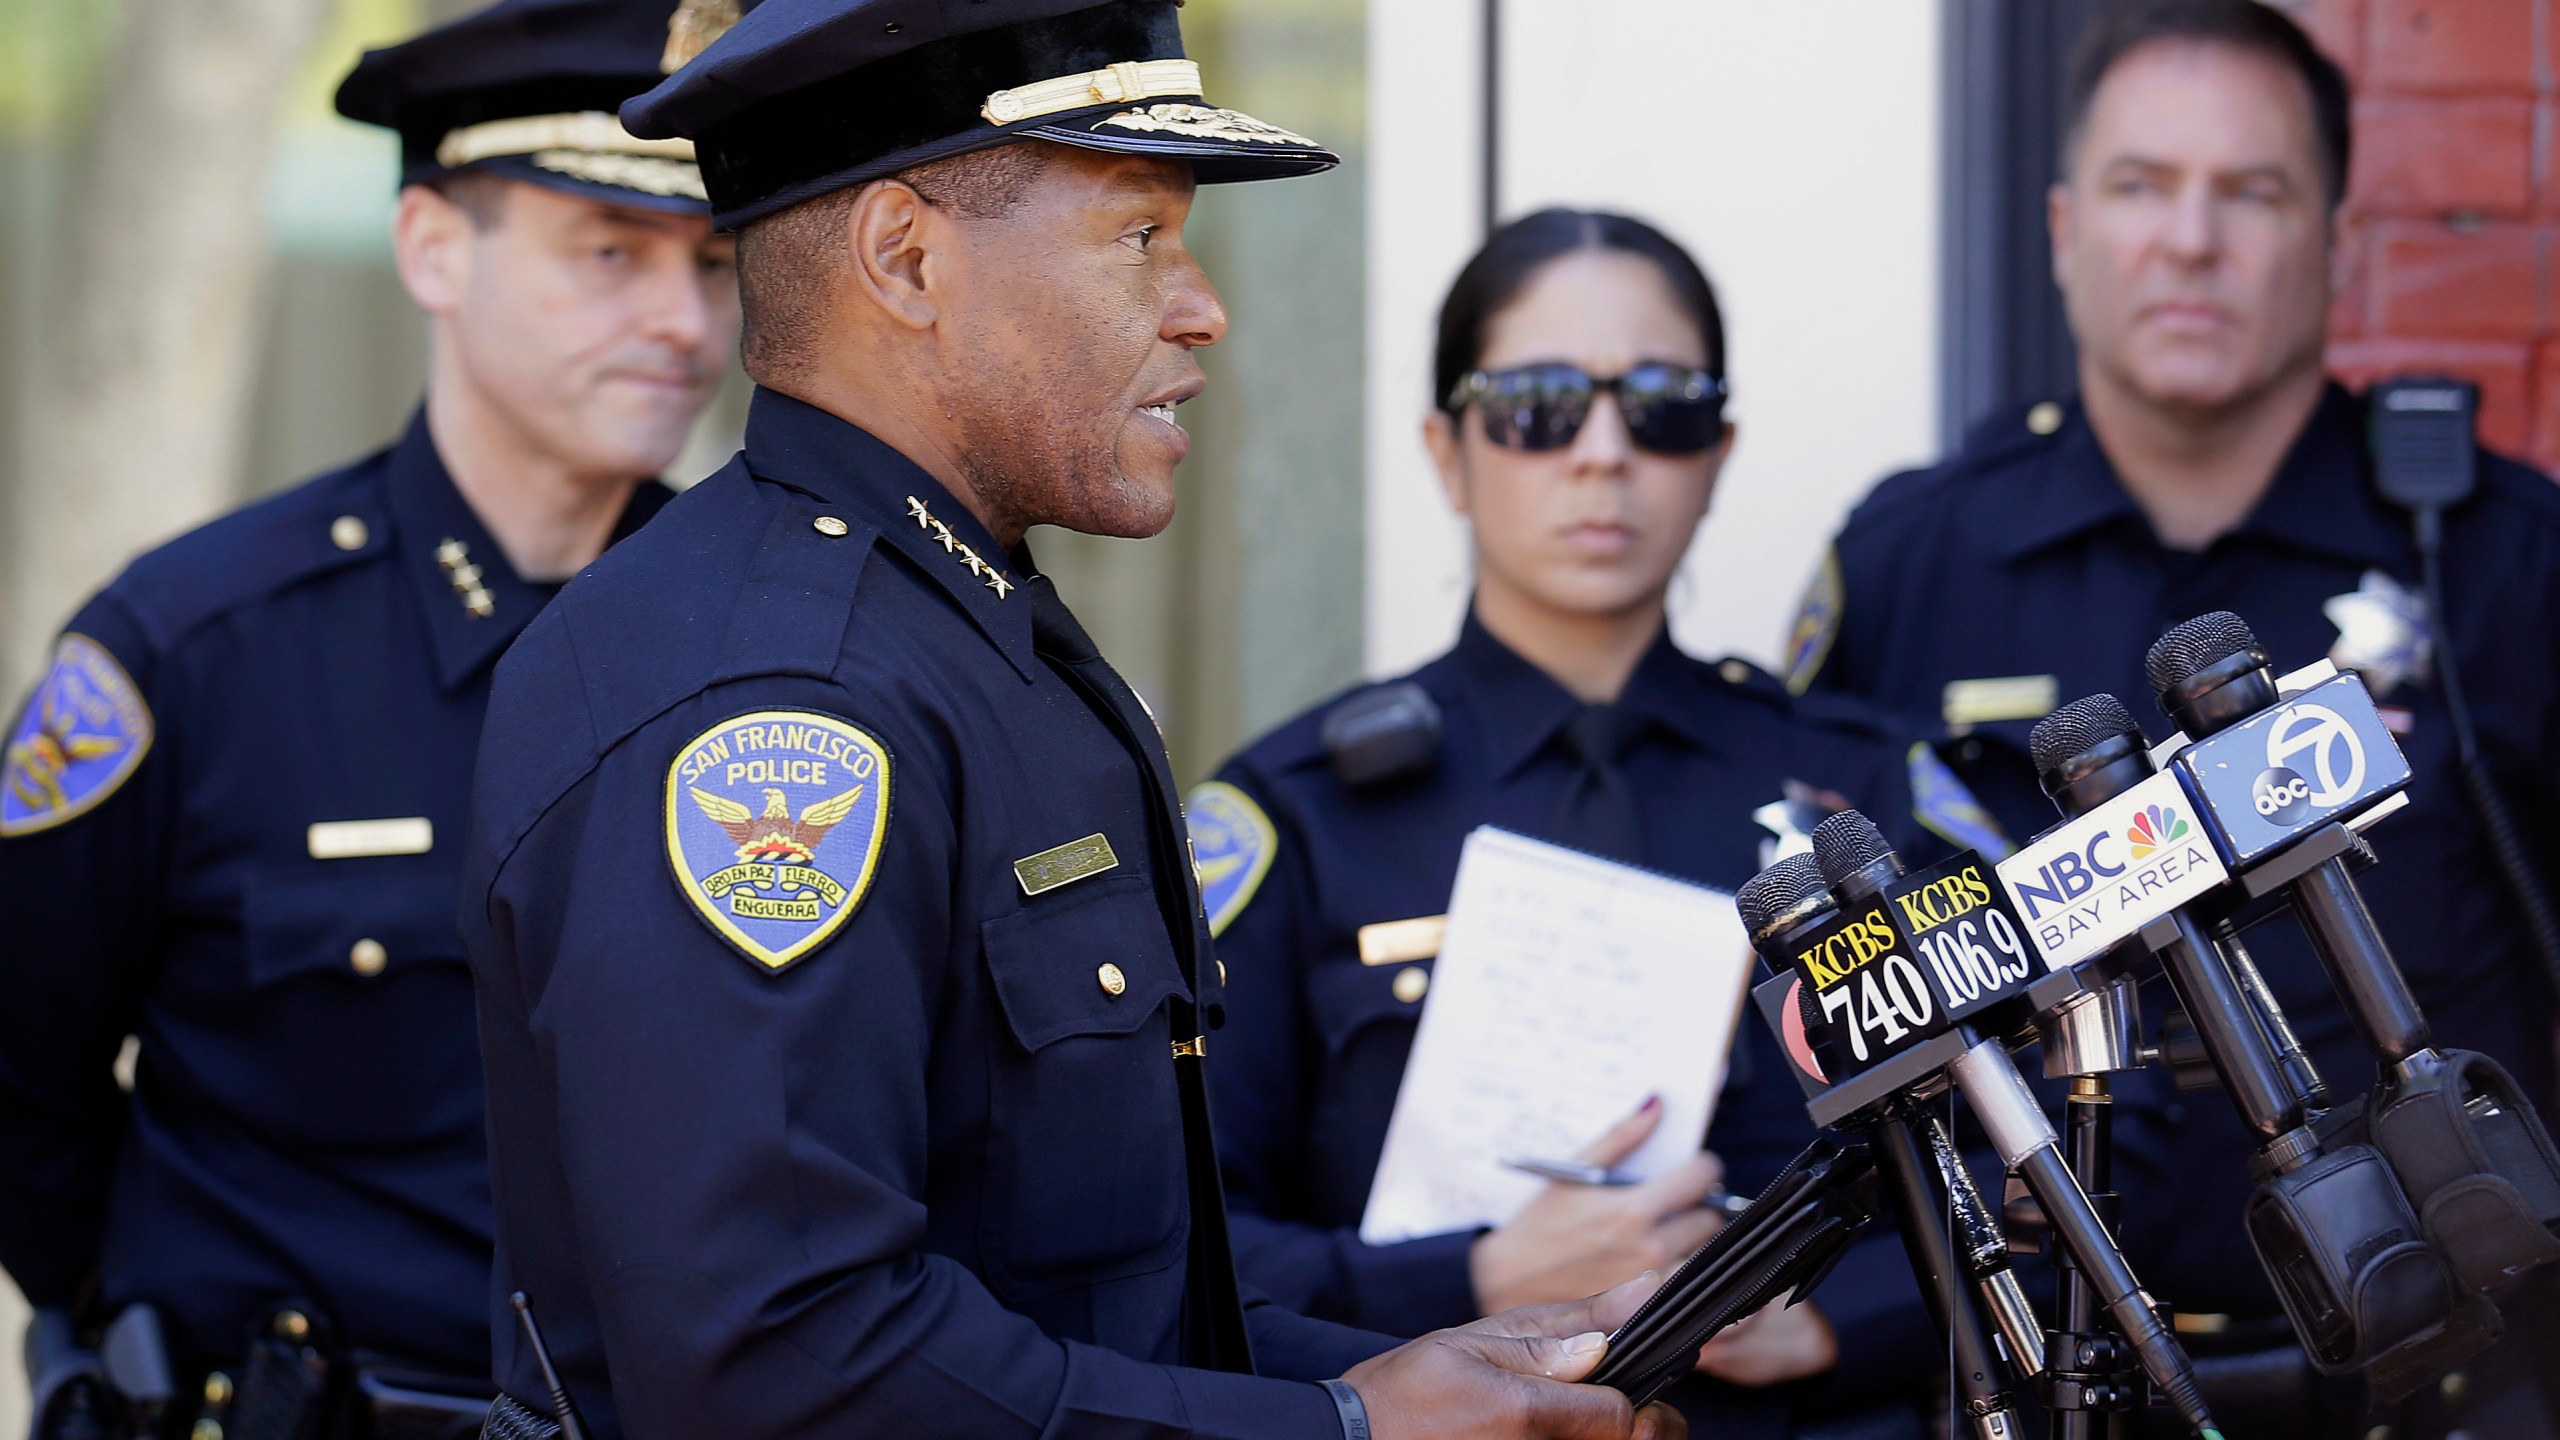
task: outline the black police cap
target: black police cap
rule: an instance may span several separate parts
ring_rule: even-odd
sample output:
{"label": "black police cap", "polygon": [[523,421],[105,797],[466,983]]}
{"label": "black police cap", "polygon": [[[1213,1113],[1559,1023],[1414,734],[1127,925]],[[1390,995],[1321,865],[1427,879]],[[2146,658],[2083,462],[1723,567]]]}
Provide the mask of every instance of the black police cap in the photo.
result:
{"label": "black police cap", "polygon": [[[717,225],[730,229],[815,196],[944,157],[1026,140],[1044,140],[1094,150],[1188,160],[1204,184],[1321,172],[1340,160],[1313,140],[1207,102],[1197,65],[1185,58],[1173,0],[761,0],[663,84],[623,107],[622,118],[634,135],[695,140]],[[724,0],[688,0],[689,11]]]}
{"label": "black police cap", "polygon": [[339,87],[335,106],[349,118],[394,129],[402,136],[404,184],[426,182],[465,169],[478,169],[617,204],[701,214],[707,200],[689,141],[639,139],[623,129],[615,113],[623,102],[663,80],[675,0],[502,0],[487,8],[391,47],[367,53]]}

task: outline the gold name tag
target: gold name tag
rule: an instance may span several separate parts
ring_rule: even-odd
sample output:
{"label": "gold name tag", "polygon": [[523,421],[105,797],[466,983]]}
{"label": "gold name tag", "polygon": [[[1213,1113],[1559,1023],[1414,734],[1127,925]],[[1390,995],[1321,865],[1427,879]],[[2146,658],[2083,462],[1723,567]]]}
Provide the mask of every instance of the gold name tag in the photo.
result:
{"label": "gold name tag", "polygon": [[1357,933],[1359,957],[1364,966],[1377,966],[1405,963],[1432,958],[1440,952],[1449,919],[1445,914],[1361,926]]}
{"label": "gold name tag", "polygon": [[1019,884],[1026,897],[1036,896],[1063,886],[1114,869],[1119,862],[1106,836],[1096,833],[1012,862]]}
{"label": "gold name tag", "polygon": [[2058,703],[2057,678],[2048,674],[1961,680],[1947,683],[1942,694],[1942,719],[1949,725],[1967,725],[1991,722],[2040,719],[2052,712]]}
{"label": "gold name tag", "polygon": [[308,855],[321,860],[429,853],[433,844],[432,822],[426,817],[394,818],[313,823],[307,828]]}

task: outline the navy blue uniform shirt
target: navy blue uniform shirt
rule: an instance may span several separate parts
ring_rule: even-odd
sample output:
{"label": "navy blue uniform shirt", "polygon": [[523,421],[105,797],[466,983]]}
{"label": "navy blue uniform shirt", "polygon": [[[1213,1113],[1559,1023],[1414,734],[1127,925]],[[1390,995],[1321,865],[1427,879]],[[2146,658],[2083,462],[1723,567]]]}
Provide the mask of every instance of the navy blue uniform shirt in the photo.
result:
{"label": "navy blue uniform shirt", "polygon": [[[1799,677],[1919,715],[1972,720],[1971,762],[1959,766],[1974,791],[2020,840],[2058,820],[2025,759],[2026,735],[2044,706],[2104,690],[2120,696],[2154,738],[2168,732],[2142,672],[2146,648],[2173,622],[2225,608],[2249,621],[2281,672],[2329,656],[2367,668],[2379,703],[2406,718],[2400,741],[2416,772],[2408,807],[2368,833],[2380,861],[2359,884],[2443,1046],[2481,1050],[2504,1062],[2535,1097],[2552,1095],[2552,993],[2464,791],[2441,689],[2406,653],[2419,577],[2408,517],[2382,500],[2368,478],[2362,403],[2332,386],[2285,458],[2263,500],[2238,529],[2195,554],[2161,545],[2076,405],[2043,409],[2041,435],[2014,414],[1985,427],[1946,465],[1888,479],[1850,516],[1803,625]],[[2446,516],[2446,644],[2458,656],[2487,757],[2537,857],[2552,860],[2560,793],[2550,761],[2560,753],[2560,489],[2527,468],[2483,451],[2478,492]],[[2192,1311],[2269,1315],[2276,1306],[2238,1222],[2248,1183],[2246,1133],[2220,1095],[2162,1096],[2156,1070],[2119,1084],[2124,1119],[2117,1176],[2135,1266],[2162,1300]],[[2297,925],[2285,917],[2245,937],[2334,1093],[2361,1094],[2375,1071]],[[2024,678],[2023,685],[1983,687],[1969,681]],[[1824,611],[1837,616],[1826,652]]]}
{"label": "navy blue uniform shirt", "polygon": [[[858,428],[770,390],[757,392],[743,455],[573,584],[502,664],[480,768],[464,922],[482,1007],[497,1197],[498,1295],[523,1289],[593,1435],[1339,1436],[1335,1408],[1317,1386],[1389,1342],[1240,1300],[1226,1248],[1198,1054],[1219,1000],[1160,741],[1098,659],[1036,632],[1027,555],[1006,556],[926,472]],[[533,1410],[550,1408],[529,1349],[501,1331],[497,1378]]]}
{"label": "navy blue uniform shirt", "polygon": [[[1213,1075],[1239,1268],[1247,1282],[1306,1312],[1410,1336],[1476,1316],[1468,1259],[1475,1231],[1373,1247],[1357,1236],[1434,962],[1362,963],[1361,927],[1445,913],[1467,834],[1481,824],[1542,837],[1579,768],[1559,734],[1581,703],[1469,617],[1454,650],[1411,675],[1441,708],[1445,735],[1431,770],[1355,789],[1336,776],[1320,730],[1338,697],[1247,748],[1192,799],[1192,812],[1265,832],[1203,846],[1205,865],[1267,865],[1249,886],[1212,885],[1231,1010]],[[1916,866],[1945,849],[1912,823],[1909,751],[1847,715],[1816,720],[1780,684],[1739,660],[1710,664],[1683,654],[1665,632],[1641,660],[1618,703],[1642,728],[1619,762],[1636,799],[1643,866],[1729,892],[1760,870],[1775,836],[1752,817],[1796,782],[1866,809]],[[1857,1391],[1919,1377],[1938,1348],[1898,1241],[1888,1226],[1858,1245],[1818,1296],[1842,1343],[1841,1374]],[[1746,1005],[1731,1069],[1708,1136],[1735,1194],[1753,1194],[1814,1137],[1801,1090],[1760,1017]]]}
{"label": "navy blue uniform shirt", "polygon": [[[490,1228],[482,1096],[469,977],[454,920],[469,778],[495,660],[551,593],[519,581],[444,471],[421,416],[393,448],[219,520],[141,558],[79,612],[12,738],[0,823],[0,1147],[0,1261],[36,1305],[69,1306],[94,1273],[108,1308],[145,1300],[160,1307],[180,1353],[206,1362],[236,1359],[262,1309],[288,1297],[319,1308],[347,1343],[474,1375],[486,1367]],[[140,1040],[133,1095],[120,1093],[110,1068],[125,1035]],[[668,498],[654,483],[634,497],[626,529]]]}

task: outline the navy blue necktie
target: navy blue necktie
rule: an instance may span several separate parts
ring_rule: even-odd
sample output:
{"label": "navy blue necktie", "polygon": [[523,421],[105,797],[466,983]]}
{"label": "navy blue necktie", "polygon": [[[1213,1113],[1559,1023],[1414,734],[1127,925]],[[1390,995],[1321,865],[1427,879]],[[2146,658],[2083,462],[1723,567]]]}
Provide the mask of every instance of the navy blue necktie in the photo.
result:
{"label": "navy blue necktie", "polygon": [[1630,863],[1642,863],[1644,848],[1634,792],[1620,761],[1644,728],[1642,719],[1610,703],[1583,706],[1558,732],[1557,743],[1577,765],[1557,799],[1547,835],[1553,842]]}

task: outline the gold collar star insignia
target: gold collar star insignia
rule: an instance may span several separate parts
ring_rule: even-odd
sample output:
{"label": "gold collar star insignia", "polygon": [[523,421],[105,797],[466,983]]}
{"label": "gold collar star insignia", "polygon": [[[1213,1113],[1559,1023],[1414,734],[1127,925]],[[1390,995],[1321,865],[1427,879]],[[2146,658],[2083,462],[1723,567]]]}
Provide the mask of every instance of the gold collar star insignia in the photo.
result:
{"label": "gold collar star insignia", "polygon": [[494,612],[494,594],[484,585],[485,571],[469,559],[467,546],[455,538],[445,536],[434,550],[435,557],[468,615],[475,620],[490,617]]}
{"label": "gold collar star insignia", "polygon": [[999,568],[988,563],[968,545],[958,539],[948,526],[932,515],[928,507],[915,496],[907,496],[908,515],[967,567],[973,576],[981,578],[1000,602],[1017,586]]}

